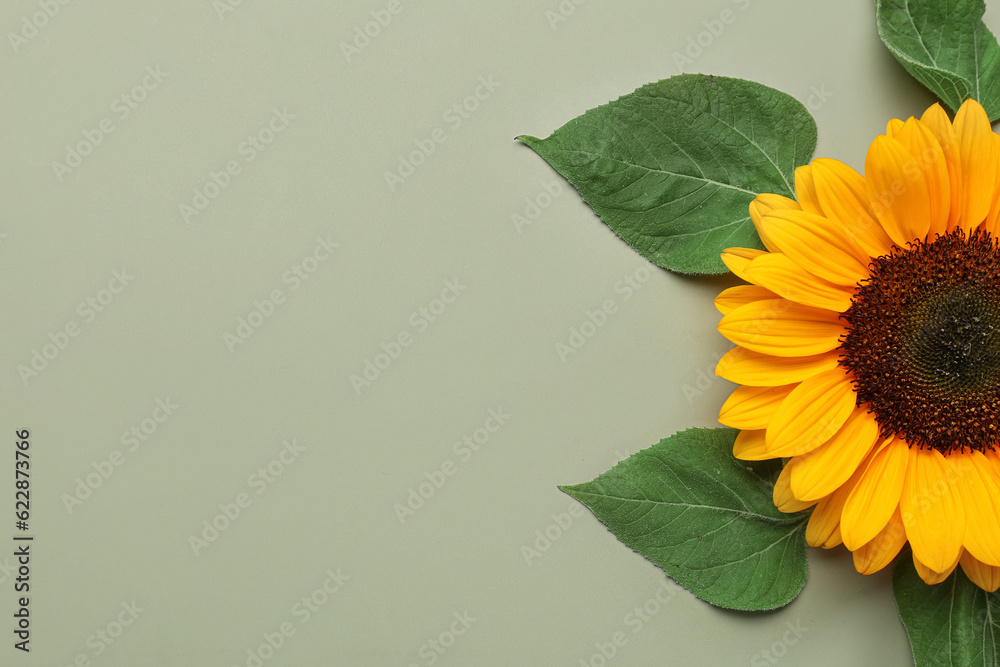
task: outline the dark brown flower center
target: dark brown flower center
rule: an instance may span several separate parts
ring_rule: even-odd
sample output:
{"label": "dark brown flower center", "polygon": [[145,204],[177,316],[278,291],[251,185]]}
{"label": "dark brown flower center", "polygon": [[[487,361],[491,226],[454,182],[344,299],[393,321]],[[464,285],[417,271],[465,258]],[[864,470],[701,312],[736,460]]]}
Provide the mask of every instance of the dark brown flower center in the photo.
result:
{"label": "dark brown flower center", "polygon": [[911,446],[932,447],[944,453],[968,449],[978,450],[993,449],[1000,440],[1000,245],[990,234],[978,230],[969,236],[959,229],[929,242],[916,242],[871,261],[869,278],[858,287],[852,305],[843,316],[849,325],[841,346],[840,364],[852,373],[860,405],[867,403],[879,424],[882,436],[902,436]]}

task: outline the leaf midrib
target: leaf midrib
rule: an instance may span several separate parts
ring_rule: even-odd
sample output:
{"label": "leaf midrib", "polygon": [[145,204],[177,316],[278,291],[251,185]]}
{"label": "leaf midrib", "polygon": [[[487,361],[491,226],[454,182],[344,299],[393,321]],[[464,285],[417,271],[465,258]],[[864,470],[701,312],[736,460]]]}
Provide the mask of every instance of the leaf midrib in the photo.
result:
{"label": "leaf midrib", "polygon": [[700,177],[659,169],[636,163],[623,160],[606,155],[578,149],[570,149],[556,148],[552,150],[568,154],[579,154],[598,159],[608,160],[623,165],[644,170],[650,172],[685,178],[706,183],[756,196],[758,193],[753,191],[744,189],[734,185],[724,183],[705,177]]}
{"label": "leaf midrib", "polygon": [[788,518],[779,518],[738,509],[708,505],[666,501],[653,499],[641,499],[629,498],[603,493],[597,493],[572,489],[572,493],[592,497],[636,503],[651,503],[657,505],[695,509],[710,510],[739,515],[777,525],[793,525],[803,520],[795,515],[788,515]]}

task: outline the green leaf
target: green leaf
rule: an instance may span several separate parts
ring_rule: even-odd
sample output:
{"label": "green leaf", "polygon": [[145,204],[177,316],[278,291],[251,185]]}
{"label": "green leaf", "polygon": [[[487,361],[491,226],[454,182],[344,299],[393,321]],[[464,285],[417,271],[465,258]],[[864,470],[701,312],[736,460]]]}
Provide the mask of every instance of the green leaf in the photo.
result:
{"label": "green leaf", "polygon": [[971,582],[959,568],[941,584],[930,586],[921,581],[910,556],[903,556],[898,560],[893,573],[893,591],[898,611],[907,631],[917,667],[994,667],[1000,664],[1000,646],[1000,599],[997,594],[987,593]]}
{"label": "green leaf", "polygon": [[738,430],[724,429],[691,429],[678,433],[626,459],[591,482],[560,488],[589,508],[619,540],[665,570],[677,582],[713,605],[737,610],[761,610],[781,607],[796,597],[804,585],[807,574],[805,534],[809,513],[783,514],[773,505],[772,489],[781,467],[780,461],[746,462],[735,459],[731,452]]}
{"label": "green leaf", "polygon": [[883,42],[905,69],[955,112],[967,98],[974,98],[983,105],[991,121],[1000,117],[1000,48],[995,37],[981,20],[985,10],[984,0],[952,0],[945,2],[902,0],[878,0],[876,14],[878,32]]}
{"label": "green leaf", "polygon": [[718,255],[727,247],[763,248],[748,214],[748,206],[757,193],[770,192],[794,197],[794,169],[811,159],[817,140],[815,123],[805,107],[788,95],[757,83],[731,78],[686,74],[650,84],[568,122],[546,139],[524,136],[518,137],[565,177],[608,226],[642,255],[663,268],[686,273],[723,273],[727,270]]}

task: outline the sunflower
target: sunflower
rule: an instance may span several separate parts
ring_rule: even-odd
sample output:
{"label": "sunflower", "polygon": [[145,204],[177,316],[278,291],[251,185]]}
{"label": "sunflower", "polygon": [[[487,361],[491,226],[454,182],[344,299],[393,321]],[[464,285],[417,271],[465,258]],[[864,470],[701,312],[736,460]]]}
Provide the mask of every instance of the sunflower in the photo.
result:
{"label": "sunflower", "polygon": [[730,247],[721,256],[728,267],[748,284],[724,290],[715,301],[723,316],[718,330],[737,346],[720,360],[716,374],[740,385],[721,408],[719,422],[740,430],[733,453],[743,460],[787,459],[773,491],[775,505],[787,513],[814,507],[806,532],[809,545],[830,548],[842,544],[852,552],[856,569],[865,575],[884,569],[908,542],[918,574],[928,585],[942,582],[960,565],[968,577],[987,592],[1000,588],[1000,182],[1000,141],[981,105],[971,100],[962,105],[952,122],[939,104],[931,107],[919,118],[893,119],[869,147],[862,175],[839,161],[822,158],[795,170],[796,201],[776,194],[760,194],[750,205],[751,218],[767,251]]}

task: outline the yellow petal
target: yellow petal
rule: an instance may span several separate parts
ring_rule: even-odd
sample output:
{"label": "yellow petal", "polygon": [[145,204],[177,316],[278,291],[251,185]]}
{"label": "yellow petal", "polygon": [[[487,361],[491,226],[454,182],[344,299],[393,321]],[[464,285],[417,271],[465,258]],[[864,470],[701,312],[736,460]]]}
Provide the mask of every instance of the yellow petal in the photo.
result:
{"label": "yellow petal", "polygon": [[808,544],[813,547],[832,548],[842,543],[840,529],[840,517],[843,505],[843,494],[835,493],[821,500],[815,507],[807,525],[806,538]]}
{"label": "yellow petal", "polygon": [[782,210],[763,216],[757,228],[760,233],[768,235],[773,245],[798,265],[812,274],[835,284],[852,287],[868,276],[868,254],[851,238],[843,227],[827,218],[803,212]]}
{"label": "yellow petal", "polygon": [[959,556],[956,556],[954,562],[940,571],[935,570],[929,567],[924,563],[914,554],[913,557],[914,566],[918,574],[925,583],[929,585],[935,585],[940,583],[949,577],[958,564]]}
{"label": "yellow petal", "polygon": [[762,193],[757,195],[750,205],[751,209],[751,217],[762,215],[772,211],[785,209],[792,210],[801,210],[800,204],[794,199],[789,198],[782,195],[771,193]]}
{"label": "yellow petal", "polygon": [[926,180],[922,177],[920,165],[900,141],[879,135],[871,144],[865,162],[865,178],[872,207],[887,233],[894,243],[902,248],[909,242],[926,237],[930,227],[930,198]]}
{"label": "yellow petal", "polygon": [[763,430],[757,431],[752,431],[744,430],[738,434],[734,444],[733,453],[736,458],[754,461],[776,458],[768,454],[765,442],[765,434]]}
{"label": "yellow petal", "polygon": [[814,174],[812,165],[804,165],[796,168],[795,173],[795,190],[796,198],[799,202],[802,210],[815,215],[825,215],[815,188]]}
{"label": "yellow petal", "polygon": [[997,483],[1000,484],[1000,452],[993,450],[987,450],[984,454],[987,460],[990,464],[989,471]]}
{"label": "yellow petal", "polygon": [[736,389],[723,405],[718,418],[719,422],[729,427],[746,430],[765,429],[775,411],[796,385],[787,385],[776,387],[762,387],[742,386]]}
{"label": "yellow petal", "polygon": [[718,326],[718,331],[732,342],[745,348],[774,356],[796,357],[809,356],[831,351],[839,347],[841,337],[844,333],[844,326],[837,313],[797,304],[784,299],[759,300],[740,307],[722,318]]}
{"label": "yellow petal", "polygon": [[824,549],[832,549],[842,544],[841,531],[839,523],[835,526],[833,531],[826,540],[817,546]]}
{"label": "yellow petal", "polygon": [[773,491],[773,501],[778,510],[785,513],[794,513],[808,508],[816,504],[816,501],[804,502],[795,498],[791,491],[790,484],[790,467],[786,464],[776,481]]}
{"label": "yellow petal", "polygon": [[839,161],[827,158],[818,158],[812,163],[817,195],[822,205],[827,217],[837,221],[851,234],[870,257],[877,257],[888,253],[894,244],[882,227],[869,203],[867,189],[864,178],[855,170]]}
{"label": "yellow petal", "polygon": [[[898,506],[886,525],[874,538],[852,553],[856,570],[861,574],[870,575],[883,569],[893,560],[905,544],[907,540]],[[843,514],[840,529],[844,530]]]}
{"label": "yellow petal", "polygon": [[774,457],[797,456],[812,451],[832,437],[843,425],[854,410],[856,399],[854,388],[843,369],[838,368],[815,376],[799,384],[780,405],[766,429],[766,443]]}
{"label": "yellow petal", "polygon": [[974,100],[968,99],[960,108],[956,114],[953,126],[958,140],[963,177],[961,197],[956,204],[961,211],[959,225],[968,232],[980,225],[989,213],[997,183],[1000,154],[999,138],[993,132],[988,118],[982,106]]}
{"label": "yellow petal", "polygon": [[946,456],[946,478],[951,486],[958,490],[960,499],[965,511],[967,526],[963,544],[972,557],[991,566],[1000,566],[1000,488],[989,472],[990,463],[982,453],[973,451],[962,453],[953,453]]}
{"label": "yellow petal", "polygon": [[961,159],[958,140],[951,122],[941,105],[936,103],[925,111],[921,118],[921,122],[934,134],[943,151],[947,163],[951,202],[949,218],[946,231],[951,231],[958,227],[961,214],[961,206],[956,204],[962,200],[963,185]]}
{"label": "yellow petal", "polygon": [[887,123],[886,132],[886,136],[890,137],[894,137],[895,134],[904,124],[902,120],[894,118],[895,119],[890,119]]}
{"label": "yellow petal", "polygon": [[1000,185],[994,195],[992,204],[986,218],[979,228],[989,233],[994,237],[1000,236]]}
{"label": "yellow petal", "polygon": [[881,445],[846,502],[842,519],[845,544],[849,550],[859,549],[883,530],[893,513],[899,506],[906,470],[909,460],[909,448],[904,440],[890,438]]}
{"label": "yellow petal", "polygon": [[995,592],[1000,586],[1000,567],[987,565],[981,562],[967,552],[964,552],[960,558],[960,563],[962,568],[966,575],[974,584],[988,592]]}
{"label": "yellow petal", "polygon": [[738,285],[725,290],[716,297],[714,303],[718,311],[724,315],[728,314],[737,308],[752,302],[763,299],[772,299],[777,298],[776,294],[765,288],[755,285]]}
{"label": "yellow petal", "polygon": [[759,222],[762,216],[777,210],[801,210],[799,203],[792,199],[779,195],[771,193],[761,193],[749,204],[749,212],[752,222],[758,230],[758,234],[765,246],[772,251],[777,251],[770,239],[760,232]]}
{"label": "yellow petal", "polygon": [[746,248],[733,247],[725,249],[721,256],[722,261],[733,273],[747,282],[751,282],[745,276],[744,271],[752,259],[767,254],[766,251]]}
{"label": "yellow petal", "polygon": [[867,466],[862,465],[848,481],[831,494],[820,501],[814,510],[807,527],[806,539],[808,544],[815,547],[831,548],[842,543],[841,524],[841,517],[845,501],[861,476],[862,469]]}
{"label": "yellow petal", "polygon": [[842,502],[838,502],[837,493],[822,500],[815,507],[807,525],[806,538],[808,544],[813,547],[832,548],[841,543],[840,532],[840,512],[842,508]]}
{"label": "yellow petal", "polygon": [[943,149],[932,131],[921,122],[911,118],[893,135],[915,159],[915,163],[919,170],[919,175],[914,175],[914,179],[923,178],[930,203],[927,211],[928,223],[927,237],[933,239],[936,234],[942,234],[946,232],[951,211],[951,194],[948,167]]}
{"label": "yellow petal", "polygon": [[791,470],[791,486],[795,497],[803,501],[817,500],[832,493],[852,476],[874,447],[879,435],[879,427],[873,416],[869,414],[866,406],[856,407],[842,427],[826,442],[812,451],[792,459],[787,465]]}
{"label": "yellow petal", "polygon": [[837,312],[845,312],[851,306],[854,289],[836,285],[815,276],[803,269],[784,254],[770,253],[752,260],[744,272],[748,280],[773,292],[786,299],[807,305]]}
{"label": "yellow petal", "polygon": [[823,372],[838,367],[838,353],[834,352],[811,356],[799,357],[777,357],[756,352],[740,347],[736,347],[721,358],[716,367],[716,375],[734,383],[756,386],[776,386],[797,383]]}
{"label": "yellow petal", "polygon": [[900,503],[902,518],[915,557],[932,571],[942,573],[957,563],[966,531],[966,518],[964,510],[954,486],[948,481],[947,468],[942,454],[936,450],[911,447]]}

